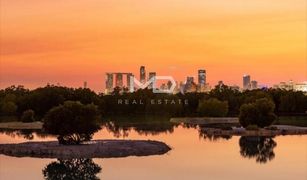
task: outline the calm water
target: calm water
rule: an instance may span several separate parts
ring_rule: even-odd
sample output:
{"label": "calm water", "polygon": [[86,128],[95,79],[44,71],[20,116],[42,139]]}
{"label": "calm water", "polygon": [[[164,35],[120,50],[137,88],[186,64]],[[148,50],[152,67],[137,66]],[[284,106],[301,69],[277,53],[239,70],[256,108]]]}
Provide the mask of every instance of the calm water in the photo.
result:
{"label": "calm water", "polygon": [[[105,126],[102,130],[95,134],[94,139],[147,139],[163,141],[173,148],[169,153],[162,155],[143,157],[112,158],[108,159],[83,159],[67,160],[28,158],[18,158],[0,155],[0,179],[6,180],[25,179],[44,179],[43,171],[54,175],[58,165],[68,163],[74,164],[79,167],[85,167],[81,170],[103,179],[113,180],[126,179],[155,180],[159,179],[176,180],[206,179],[219,180],[243,180],[247,179],[252,180],[266,179],[270,180],[274,179],[283,180],[307,180],[307,136],[281,136],[274,138],[266,137],[262,138],[258,137],[209,137],[199,131],[198,127],[188,128],[181,125],[177,126],[166,124],[143,124],[139,127],[135,123],[133,126],[117,125],[110,123]],[[44,136],[39,133],[19,132],[0,132],[0,143],[12,143],[29,141],[42,141],[55,140],[55,137]],[[100,167],[101,171],[96,174],[91,171],[95,167]],[[81,173],[80,168],[73,171],[76,174]]]}

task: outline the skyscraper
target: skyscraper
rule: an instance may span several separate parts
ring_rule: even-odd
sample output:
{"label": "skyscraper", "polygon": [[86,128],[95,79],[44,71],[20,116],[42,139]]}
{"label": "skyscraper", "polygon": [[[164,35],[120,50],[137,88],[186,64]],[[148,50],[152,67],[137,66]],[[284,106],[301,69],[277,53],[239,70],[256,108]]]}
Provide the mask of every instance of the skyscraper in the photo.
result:
{"label": "skyscraper", "polygon": [[206,82],[206,70],[202,69],[200,70],[198,70],[198,85],[201,86],[205,86]]}
{"label": "skyscraper", "polygon": [[258,87],[258,82],[256,81],[251,81],[251,89],[257,89]]}
{"label": "skyscraper", "polygon": [[145,66],[141,66],[140,69],[140,82],[144,84],[146,80],[146,75]]}
{"label": "skyscraper", "polygon": [[[149,76],[148,80],[149,80],[156,77],[156,72],[149,72]],[[155,82],[155,78],[153,84],[150,84],[149,87],[151,89],[155,86],[153,86]]]}
{"label": "skyscraper", "polygon": [[121,73],[116,73],[116,84],[115,82],[116,86],[117,87],[123,87],[123,74]]}
{"label": "skyscraper", "polygon": [[149,72],[149,76],[148,80],[149,80],[154,77],[156,77],[156,72]]}
{"label": "skyscraper", "polygon": [[250,75],[244,75],[243,78],[243,89],[246,90],[251,88],[251,79]]}
{"label": "skyscraper", "polygon": [[113,88],[113,73],[106,73],[106,88],[107,92],[111,92]]}
{"label": "skyscraper", "polygon": [[[131,81],[131,76],[133,79],[134,75],[131,73],[127,73],[127,86],[129,89]],[[132,81],[133,83],[133,80]]]}
{"label": "skyscraper", "polygon": [[189,77],[188,75],[186,82],[186,84],[190,84],[194,83],[194,77]]}

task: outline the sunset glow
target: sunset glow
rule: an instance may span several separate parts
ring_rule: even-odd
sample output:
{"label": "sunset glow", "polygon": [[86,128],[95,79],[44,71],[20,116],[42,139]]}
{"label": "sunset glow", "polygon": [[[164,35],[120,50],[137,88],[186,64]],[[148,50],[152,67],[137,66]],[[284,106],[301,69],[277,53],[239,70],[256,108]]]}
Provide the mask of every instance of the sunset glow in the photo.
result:
{"label": "sunset glow", "polygon": [[218,80],[222,80],[227,84],[237,84],[242,86],[242,75],[248,73],[261,84],[271,85],[282,81],[293,80],[299,82],[307,80],[307,58],[306,60],[307,38],[307,7],[306,0],[196,0],[192,1],[184,0],[157,0],[153,1],[125,0],[72,0],[62,1],[58,0],[24,1],[0,0],[0,87],[3,88],[13,84],[22,84],[29,88],[33,88],[50,83],[76,87],[82,86],[83,81],[87,81],[89,87],[97,91],[103,91],[104,85],[104,73],[110,71],[132,72],[139,78],[139,66],[144,65],[147,71],[156,71],[158,75],[172,75],[179,81],[183,81],[186,76],[196,76],[199,68],[207,69],[207,78],[210,85],[215,85]]}

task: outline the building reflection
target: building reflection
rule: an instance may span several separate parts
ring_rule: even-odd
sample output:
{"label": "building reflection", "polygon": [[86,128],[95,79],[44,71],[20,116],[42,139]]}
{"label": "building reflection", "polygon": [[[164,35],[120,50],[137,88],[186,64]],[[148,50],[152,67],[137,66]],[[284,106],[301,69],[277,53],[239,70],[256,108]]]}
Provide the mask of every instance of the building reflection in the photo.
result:
{"label": "building reflection", "polygon": [[249,137],[245,136],[242,136],[239,141],[240,148],[240,152],[241,156],[245,158],[256,159],[257,164],[258,163],[266,163],[269,161],[273,160],[275,157],[274,149],[277,145],[277,144],[273,139],[272,137],[253,136]]}
{"label": "building reflection", "polygon": [[52,162],[45,167],[42,172],[43,172],[44,179],[49,180],[97,180],[101,179],[96,175],[101,172],[101,168],[98,164],[94,163],[92,159],[78,158],[80,159],[71,159],[67,160],[59,159],[56,161]]}

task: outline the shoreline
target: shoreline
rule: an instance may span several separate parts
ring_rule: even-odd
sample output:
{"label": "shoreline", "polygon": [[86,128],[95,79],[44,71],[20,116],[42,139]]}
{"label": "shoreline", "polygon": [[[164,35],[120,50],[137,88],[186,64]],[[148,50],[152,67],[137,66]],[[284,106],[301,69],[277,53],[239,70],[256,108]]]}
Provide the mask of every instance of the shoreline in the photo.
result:
{"label": "shoreline", "polygon": [[239,118],[237,117],[175,117],[170,119],[170,122],[175,123],[185,123],[194,125],[198,125],[215,124],[232,124],[239,123]]}
{"label": "shoreline", "polygon": [[295,135],[307,135],[307,127],[303,127],[284,125],[272,125],[274,126],[269,126],[277,129],[270,129],[260,128],[257,130],[247,130],[244,128],[234,128],[231,130],[223,130],[218,128],[214,128],[202,127],[201,130],[204,133],[209,135],[224,136],[266,136]]}
{"label": "shoreline", "polygon": [[39,142],[27,142],[15,144],[0,144],[0,154],[16,157],[24,157],[47,158],[59,158],[63,159],[78,158],[112,158],[134,156],[140,156],[161,155],[166,153],[172,149],[164,143],[159,141],[145,140],[92,140],[85,144],[77,145],[60,145],[57,141]]}

